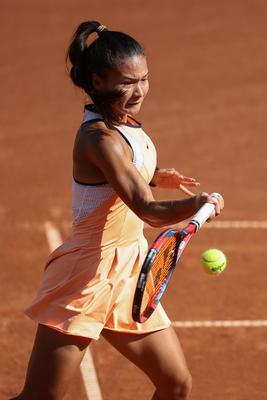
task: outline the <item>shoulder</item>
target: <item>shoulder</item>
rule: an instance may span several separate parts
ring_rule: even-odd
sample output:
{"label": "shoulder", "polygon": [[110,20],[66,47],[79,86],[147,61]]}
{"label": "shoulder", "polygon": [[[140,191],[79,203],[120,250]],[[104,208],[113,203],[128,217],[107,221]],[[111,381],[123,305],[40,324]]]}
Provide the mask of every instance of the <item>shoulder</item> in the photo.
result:
{"label": "shoulder", "polygon": [[107,135],[111,134],[115,131],[107,126],[104,121],[100,120],[96,120],[98,121],[87,122],[83,123],[80,127],[78,131],[78,135],[89,137],[89,136],[102,135]]}
{"label": "shoulder", "polygon": [[75,141],[75,144],[96,144],[108,139],[109,138],[116,140],[117,137],[115,129],[108,128],[104,122],[105,121],[98,121],[90,123],[85,123],[81,125],[77,133]]}
{"label": "shoulder", "polygon": [[107,127],[104,121],[94,121],[96,122],[82,124],[77,133],[74,145],[74,151],[85,155],[85,154],[91,158],[95,158],[95,156],[100,155],[100,156],[111,151],[122,154],[124,153],[125,145],[117,130]]}

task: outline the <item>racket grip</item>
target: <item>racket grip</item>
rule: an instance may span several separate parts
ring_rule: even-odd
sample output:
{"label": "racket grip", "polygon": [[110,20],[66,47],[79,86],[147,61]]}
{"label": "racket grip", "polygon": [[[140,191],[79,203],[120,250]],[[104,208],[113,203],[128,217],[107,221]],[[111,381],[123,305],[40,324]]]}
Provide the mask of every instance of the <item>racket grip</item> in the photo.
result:
{"label": "racket grip", "polygon": [[204,223],[205,223],[212,213],[214,209],[214,204],[209,203],[205,203],[193,217],[190,222],[191,223],[195,225],[196,225],[197,229],[198,231]]}

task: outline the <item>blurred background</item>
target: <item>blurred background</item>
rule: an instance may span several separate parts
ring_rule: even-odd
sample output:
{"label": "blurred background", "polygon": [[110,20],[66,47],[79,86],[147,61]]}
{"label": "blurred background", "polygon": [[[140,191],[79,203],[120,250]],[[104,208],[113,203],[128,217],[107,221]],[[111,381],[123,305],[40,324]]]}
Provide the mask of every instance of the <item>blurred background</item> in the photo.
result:
{"label": "blurred background", "polygon": [[[267,300],[265,271],[267,214],[266,209],[267,200],[266,179],[267,167],[266,146],[267,111],[267,4],[265,0],[214,0],[169,0],[161,1],[80,0],[34,1],[2,0],[0,6],[1,56],[0,73],[1,84],[0,129],[1,190],[0,207],[1,264],[0,275],[2,299],[0,307],[1,382],[0,397],[4,399],[18,392],[22,385],[36,326],[21,313],[35,294],[49,250],[44,226],[49,221],[57,227],[63,239],[69,234],[71,219],[72,145],[82,117],[85,96],[70,83],[65,65],[65,53],[75,27],[84,20],[98,20],[110,29],[127,32],[145,45],[150,73],[150,92],[138,117],[156,145],[158,152],[158,166],[174,167],[183,174],[197,178],[201,183],[201,191],[218,191],[224,195],[226,204],[224,213],[214,225],[203,231],[192,245],[174,278],[164,301],[164,305],[172,321],[261,320],[260,327],[192,328],[178,327],[177,333],[182,343],[194,381],[192,400],[228,400],[263,399],[267,390],[264,372],[267,366],[266,320]],[[152,385],[140,372],[101,339],[91,347],[103,399],[149,399],[153,390]],[[202,272],[199,254],[208,247],[220,247],[228,256],[229,266],[223,275],[214,279]],[[68,398],[86,399],[81,378],[78,373]],[[181,194],[174,191],[154,190],[157,198],[179,198]],[[147,229],[146,234],[150,241],[155,235],[155,230]]]}

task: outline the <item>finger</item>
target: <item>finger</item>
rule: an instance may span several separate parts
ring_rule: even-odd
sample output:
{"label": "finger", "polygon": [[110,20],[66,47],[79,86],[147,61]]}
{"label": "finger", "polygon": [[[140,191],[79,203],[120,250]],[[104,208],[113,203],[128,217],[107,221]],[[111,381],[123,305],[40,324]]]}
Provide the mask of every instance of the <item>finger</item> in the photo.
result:
{"label": "finger", "polygon": [[169,176],[171,175],[172,176],[176,175],[176,171],[174,170],[169,170],[171,169],[167,170],[168,169],[164,170],[160,170],[160,175]]}
{"label": "finger", "polygon": [[199,186],[201,184],[198,182],[186,182],[188,181],[184,182],[186,181],[181,181],[181,184],[188,186],[193,187]]}
{"label": "finger", "polygon": [[216,192],[215,192],[211,194],[211,196],[217,198],[219,203],[220,209],[221,211],[224,207],[224,200],[221,194],[220,194]]}
{"label": "finger", "polygon": [[178,175],[180,176],[178,177],[184,181],[191,182],[196,182],[196,179],[194,178],[181,175]]}
{"label": "finger", "polygon": [[215,211],[215,209],[214,209],[208,219],[207,222],[211,222],[215,217],[216,216]]}
{"label": "finger", "polygon": [[199,182],[197,182],[195,178],[184,176],[180,174],[177,171],[176,174],[177,177],[181,182],[182,183],[186,184],[197,183],[199,184]]}
{"label": "finger", "polygon": [[193,181],[196,179],[189,177],[185,176],[177,171],[174,171],[176,176],[180,179],[183,180],[192,181],[193,179]]}
{"label": "finger", "polygon": [[187,195],[191,197],[196,195],[184,186],[180,184],[179,187],[180,190]]}
{"label": "finger", "polygon": [[220,214],[221,208],[220,201],[217,195],[216,197],[214,194],[211,194],[211,200],[215,207],[215,214],[216,216]]}

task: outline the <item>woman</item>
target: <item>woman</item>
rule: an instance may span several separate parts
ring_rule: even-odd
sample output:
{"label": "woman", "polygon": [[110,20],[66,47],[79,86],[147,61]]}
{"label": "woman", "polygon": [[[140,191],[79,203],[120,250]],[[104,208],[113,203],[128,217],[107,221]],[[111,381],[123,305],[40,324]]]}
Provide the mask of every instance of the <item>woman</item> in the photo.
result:
{"label": "woman", "polygon": [[[39,324],[23,391],[16,399],[24,400],[63,399],[72,376],[82,359],[87,347],[93,339],[98,339],[101,334],[119,351],[146,373],[157,388],[152,399],[188,399],[191,387],[191,379],[180,344],[167,316],[160,304],[148,321],[143,324],[135,323],[131,317],[131,308],[137,277],[147,249],[147,243],[143,235],[144,222],[155,227],[161,227],[181,221],[191,216],[207,201],[215,204],[215,214],[218,215],[223,207],[223,199],[203,193],[194,196],[186,186],[198,186],[196,179],[184,177],[173,169],[156,169],[156,152],[152,142],[132,116],[137,114],[148,91],[148,71],[144,49],[136,40],[123,33],[110,31],[98,22],[90,21],[81,24],[75,33],[68,51],[68,58],[71,64],[70,74],[72,81],[92,99],[93,104],[85,106],[84,119],[75,139],[73,158],[73,227],[71,237],[52,253],[47,262],[42,282],[36,298],[24,312]],[[191,196],[187,200],[155,201],[149,185],[165,188],[179,188]]]}

